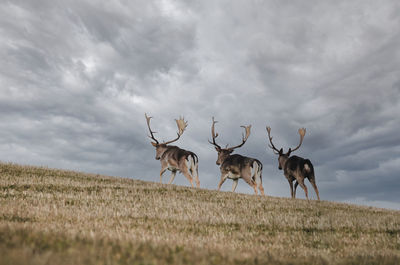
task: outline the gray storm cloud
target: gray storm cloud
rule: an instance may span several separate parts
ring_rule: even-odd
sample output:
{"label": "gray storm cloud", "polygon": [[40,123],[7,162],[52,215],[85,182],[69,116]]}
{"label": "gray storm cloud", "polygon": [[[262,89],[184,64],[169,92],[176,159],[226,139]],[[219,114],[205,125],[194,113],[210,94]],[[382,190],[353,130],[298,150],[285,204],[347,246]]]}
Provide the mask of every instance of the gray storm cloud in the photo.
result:
{"label": "gray storm cloud", "polygon": [[[176,136],[175,118],[183,115],[190,125],[176,145],[199,154],[201,187],[215,189],[219,180],[219,168],[214,164],[218,154],[208,142],[212,115],[218,120],[219,142],[234,145],[241,141],[241,125],[252,124],[252,133],[247,143],[236,153],[258,158],[264,164],[263,181],[267,195],[288,197],[290,193],[286,179],[278,169],[277,158],[267,146],[266,125],[271,125],[275,143],[285,149],[298,145],[297,128],[306,127],[307,131],[303,145],[296,153],[312,160],[315,166],[316,177],[322,199],[400,209],[399,187],[400,153],[400,36],[400,4],[396,1],[276,1],[109,1],[3,1],[0,5],[0,161],[40,165],[155,181],[159,180],[159,162],[154,160],[155,152],[148,139],[144,113],[153,116],[152,124],[160,140],[169,140]],[[238,192],[252,193],[252,189],[243,182],[239,182]],[[179,185],[188,185],[187,179],[178,174],[174,182]],[[230,191],[230,183],[226,182],[222,189]]]}

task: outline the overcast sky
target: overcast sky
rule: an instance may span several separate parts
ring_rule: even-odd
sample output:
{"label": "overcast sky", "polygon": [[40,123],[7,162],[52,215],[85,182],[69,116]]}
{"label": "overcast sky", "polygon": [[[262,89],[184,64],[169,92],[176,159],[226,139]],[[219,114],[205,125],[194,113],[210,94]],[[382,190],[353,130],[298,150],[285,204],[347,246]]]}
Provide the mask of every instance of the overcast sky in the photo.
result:
{"label": "overcast sky", "polygon": [[[218,143],[236,145],[241,141],[242,125],[253,125],[249,140],[236,153],[257,158],[264,164],[263,183],[267,195],[290,197],[289,183],[278,169],[277,157],[267,146],[266,125],[271,126],[275,145],[286,149],[299,143],[298,127],[307,127],[307,132],[302,147],[294,154],[308,158],[313,162],[321,199],[400,209],[400,2],[396,0],[315,1],[239,1],[169,0],[115,1],[57,0],[13,1],[1,0],[0,7],[0,161],[68,169],[159,182],[160,163],[154,159],[155,151],[149,141],[144,112],[154,117],[151,124],[159,140],[172,140],[176,135],[175,117],[184,116],[189,125],[177,145],[198,154],[201,186],[208,189],[216,189],[220,176],[215,149],[208,142],[212,115],[217,121]],[[253,193],[252,188],[240,180],[236,192]],[[174,183],[178,185],[190,185],[183,175],[178,174]],[[227,180],[222,189],[229,192],[233,181]],[[307,181],[311,198],[317,197]],[[304,192],[300,189],[297,196],[304,199]],[[164,182],[169,181],[169,173],[165,173]]]}

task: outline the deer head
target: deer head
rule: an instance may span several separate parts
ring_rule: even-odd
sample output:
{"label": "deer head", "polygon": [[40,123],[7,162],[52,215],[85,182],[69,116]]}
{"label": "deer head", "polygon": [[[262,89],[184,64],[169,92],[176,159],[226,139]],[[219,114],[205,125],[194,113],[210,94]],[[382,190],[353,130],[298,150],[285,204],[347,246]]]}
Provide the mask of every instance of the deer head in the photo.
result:
{"label": "deer head", "polygon": [[300,136],[300,142],[298,146],[293,149],[289,148],[287,153],[284,153],[282,148],[279,150],[275,147],[272,141],[272,138],[270,134],[271,130],[271,128],[267,126],[266,129],[267,131],[270,144],[268,146],[273,150],[274,154],[275,154],[279,155],[278,160],[279,164],[279,168],[281,171],[286,161],[290,156],[291,153],[299,149],[303,141],[306,131],[306,129],[304,128],[300,128],[298,131],[298,132]]}
{"label": "deer head", "polygon": [[150,135],[147,136],[152,139],[151,143],[156,149],[156,155],[155,159],[158,160],[162,157],[161,156],[165,151],[167,149],[167,145],[174,142],[178,140],[185,130],[187,126],[187,121],[185,121],[183,117],[179,118],[180,119],[175,119],[178,129],[177,136],[177,138],[173,139],[173,140],[161,143],[154,137],[155,132],[151,130],[150,125],[150,121],[152,117],[148,117],[146,113],[145,116],[150,134]]}
{"label": "deer head", "polygon": [[245,126],[239,126],[244,128],[245,130],[245,134],[242,134],[242,143],[236,146],[228,148],[228,144],[225,148],[222,148],[217,144],[215,140],[218,136],[218,133],[215,132],[215,124],[218,122],[214,120],[214,117],[212,117],[212,128],[211,126],[212,142],[208,140],[210,144],[214,145],[216,150],[218,153],[218,158],[216,162],[217,165],[221,165],[226,158],[234,151],[234,149],[238,148],[244,145],[244,144],[247,140],[250,134],[251,125]]}

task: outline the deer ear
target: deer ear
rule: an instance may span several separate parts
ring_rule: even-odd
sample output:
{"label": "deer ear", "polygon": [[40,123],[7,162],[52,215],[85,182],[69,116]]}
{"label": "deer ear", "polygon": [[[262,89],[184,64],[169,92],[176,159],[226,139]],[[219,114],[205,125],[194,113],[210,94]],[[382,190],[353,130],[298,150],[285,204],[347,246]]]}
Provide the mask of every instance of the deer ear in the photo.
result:
{"label": "deer ear", "polygon": [[218,153],[220,150],[220,148],[216,147],[215,148]]}
{"label": "deer ear", "polygon": [[279,151],[279,155],[282,155],[283,151],[283,149],[282,147]]}
{"label": "deer ear", "polygon": [[153,142],[150,143],[155,147],[157,146],[157,143]]}

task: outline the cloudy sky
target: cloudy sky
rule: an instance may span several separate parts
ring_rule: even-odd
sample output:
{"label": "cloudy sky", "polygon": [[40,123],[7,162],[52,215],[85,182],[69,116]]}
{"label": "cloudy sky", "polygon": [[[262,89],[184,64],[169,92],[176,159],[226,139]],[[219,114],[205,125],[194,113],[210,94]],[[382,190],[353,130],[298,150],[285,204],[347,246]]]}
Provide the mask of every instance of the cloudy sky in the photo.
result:
{"label": "cloudy sky", "polygon": [[[289,185],[278,167],[277,158],[267,146],[265,125],[271,126],[275,145],[285,149],[298,145],[298,128],[306,126],[307,130],[303,145],[295,154],[311,159],[315,168],[321,199],[400,209],[400,3],[396,0],[268,1],[138,0],[131,1],[43,0],[30,1],[2,0],[0,4],[0,161],[68,169],[158,182],[160,166],[149,140],[144,113],[153,116],[152,125],[159,140],[170,140],[176,136],[175,118],[183,115],[190,125],[177,143],[180,147],[197,153],[200,160],[200,181],[203,188],[216,189],[220,174],[215,162],[217,157],[216,151],[207,141],[210,137],[211,116],[216,116],[219,145],[241,143],[241,125],[253,125],[248,142],[235,153],[257,158],[264,164],[263,181],[267,195],[289,197]],[[237,192],[252,193],[252,188],[240,180]],[[188,181],[181,175],[177,175],[174,184],[189,185]],[[230,191],[232,182],[227,180],[222,188]],[[165,173],[164,182],[169,181],[169,173]],[[304,192],[300,190],[297,197],[304,198]],[[314,191],[310,190],[311,197],[316,198]]]}

